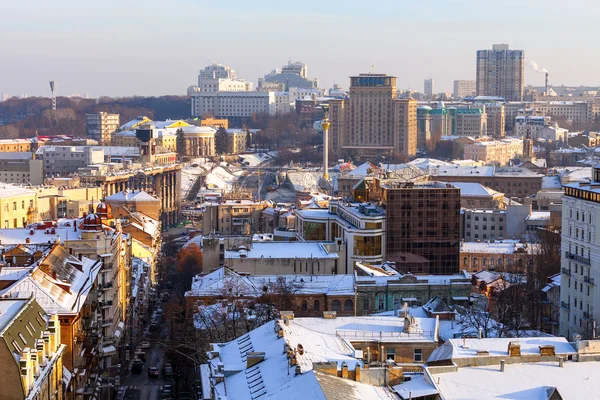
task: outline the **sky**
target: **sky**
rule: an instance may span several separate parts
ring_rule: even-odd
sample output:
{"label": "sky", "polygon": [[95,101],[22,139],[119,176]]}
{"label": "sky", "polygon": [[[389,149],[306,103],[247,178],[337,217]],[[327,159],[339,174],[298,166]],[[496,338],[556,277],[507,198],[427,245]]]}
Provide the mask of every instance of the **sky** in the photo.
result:
{"label": "sky", "polygon": [[[600,7],[596,0],[388,0],[363,1],[349,0],[305,0],[300,2],[255,0],[118,0],[87,1],[75,0],[36,0],[18,1],[0,0],[0,93],[50,96],[49,80],[59,81],[58,95],[88,93],[90,97],[111,96],[185,94],[188,86],[197,83],[198,70],[214,61],[229,65],[236,70],[239,77],[253,82],[291,59],[307,63],[310,78],[319,77],[322,88],[330,88],[334,82],[348,88],[349,76],[370,71],[397,76],[397,88],[423,91],[423,79],[434,78],[436,92],[451,91],[454,79],[475,79],[475,54],[477,49],[491,49],[493,43],[508,43],[512,49],[525,49],[526,65],[532,60],[549,71],[551,85],[600,85],[600,56],[593,41],[595,28],[600,18]],[[543,85],[544,77],[525,66],[525,84]]]}

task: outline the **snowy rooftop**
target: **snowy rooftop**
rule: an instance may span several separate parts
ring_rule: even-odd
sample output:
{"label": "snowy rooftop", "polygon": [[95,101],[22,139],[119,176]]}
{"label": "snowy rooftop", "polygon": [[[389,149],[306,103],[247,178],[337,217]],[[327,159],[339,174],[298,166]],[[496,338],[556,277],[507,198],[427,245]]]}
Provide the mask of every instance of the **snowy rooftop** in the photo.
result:
{"label": "snowy rooftop", "polygon": [[571,344],[563,337],[522,337],[520,338],[485,338],[481,339],[473,338],[449,339],[446,343],[435,350],[426,362],[430,363],[445,360],[454,360],[462,358],[470,359],[478,357],[478,352],[485,351],[489,352],[488,357],[508,357],[508,348],[510,343],[519,343],[521,356],[530,355],[540,355],[540,346],[545,345],[553,345],[556,355],[572,355],[577,353]]}
{"label": "snowy rooftop", "polygon": [[245,256],[245,258],[303,258],[340,258],[337,254],[328,252],[321,243],[303,242],[262,242],[258,243],[252,243],[250,247],[246,250],[225,250],[225,259],[234,258],[241,258]]}
{"label": "snowy rooftop", "polygon": [[17,196],[26,195],[33,195],[37,192],[35,190],[29,189],[22,187],[5,183],[0,183],[0,198],[9,198]]}
{"label": "snowy rooftop", "polygon": [[222,267],[204,276],[198,276],[193,279],[191,291],[187,292],[185,296],[212,296],[220,294],[227,285],[234,284],[240,290],[242,294],[249,296],[260,296],[263,292],[264,287],[276,283],[282,279],[289,285],[294,287],[298,294],[317,294],[340,295],[354,294],[354,275],[277,275],[243,276],[236,273],[224,267]]}
{"label": "snowy rooftop", "polygon": [[502,254],[512,254],[519,249],[524,249],[531,253],[533,246],[532,244],[527,245],[519,242],[518,240],[500,240],[492,243],[490,242],[462,242],[460,251],[463,253],[479,253]]}
{"label": "snowy rooftop", "polygon": [[38,261],[33,268],[31,273],[12,285],[0,292],[0,296],[13,297],[28,297],[32,295],[47,313],[77,314],[83,305],[90,290],[102,265],[101,261],[95,261],[84,257],[81,261],[69,253],[61,246],[57,246],[44,257]]}
{"label": "snowy rooftop", "polygon": [[438,383],[438,387],[443,398],[447,400],[477,399],[481,400],[502,399],[519,399],[542,400],[552,399],[575,400],[587,400],[597,399],[600,392],[600,362],[564,362],[564,368],[559,368],[556,362],[542,362],[538,363],[507,364],[503,373],[496,368],[492,370],[488,367],[464,367],[455,372],[444,373],[434,375],[434,381]]}
{"label": "snowy rooftop", "polygon": [[553,189],[562,189],[562,185],[559,176],[544,176],[542,179],[542,184],[541,186],[542,190]]}
{"label": "snowy rooftop", "polygon": [[494,176],[495,168],[494,166],[482,166],[484,167],[477,166],[473,167],[467,166],[442,166],[430,169],[431,174],[439,177],[446,176],[473,176],[471,175],[480,176]]}
{"label": "snowy rooftop", "polygon": [[500,195],[501,193],[482,185],[478,183],[466,182],[448,182],[456,187],[460,188],[461,192],[461,196],[470,196],[485,197],[497,195]]}
{"label": "snowy rooftop", "polygon": [[105,198],[106,202],[115,201],[134,201],[155,202],[159,202],[160,200],[144,191],[139,190],[135,191],[123,191],[115,193]]}
{"label": "snowy rooftop", "polygon": [[530,215],[525,219],[528,221],[546,221],[550,219],[550,214],[552,214],[548,211],[532,211]]}
{"label": "snowy rooftop", "polygon": [[27,298],[16,299],[0,298],[0,334],[2,334],[7,325],[17,316],[28,300]]}

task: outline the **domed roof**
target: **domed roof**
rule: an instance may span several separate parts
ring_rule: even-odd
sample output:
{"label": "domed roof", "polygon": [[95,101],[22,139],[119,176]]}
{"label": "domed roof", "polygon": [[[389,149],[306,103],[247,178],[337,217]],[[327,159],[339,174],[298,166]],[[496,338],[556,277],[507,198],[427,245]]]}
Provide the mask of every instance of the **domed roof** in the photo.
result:
{"label": "domed roof", "polygon": [[96,213],[100,218],[107,219],[112,218],[111,211],[111,206],[103,201],[101,201],[98,205],[96,209]]}
{"label": "domed roof", "polygon": [[418,110],[424,110],[431,111],[432,109],[432,107],[425,105],[421,105],[423,106],[418,107]]}
{"label": "domed roof", "polygon": [[84,219],[83,224],[83,230],[92,231],[101,231],[102,229],[102,222],[101,217],[97,214],[93,213],[89,213]]}

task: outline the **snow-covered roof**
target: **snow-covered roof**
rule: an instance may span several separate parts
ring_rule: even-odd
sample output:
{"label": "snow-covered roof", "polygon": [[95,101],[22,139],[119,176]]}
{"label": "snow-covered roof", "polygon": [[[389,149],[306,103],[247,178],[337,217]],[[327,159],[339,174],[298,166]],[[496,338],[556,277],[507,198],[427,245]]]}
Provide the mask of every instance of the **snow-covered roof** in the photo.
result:
{"label": "snow-covered roof", "polygon": [[141,212],[133,212],[129,214],[130,218],[130,223],[138,229],[150,235],[150,236],[154,236],[159,230],[160,225],[158,221]]}
{"label": "snow-covered roof", "polygon": [[309,242],[260,242],[258,243],[252,243],[250,247],[246,250],[225,250],[225,259],[236,258],[281,258],[285,259],[292,258],[339,258],[338,254],[328,252],[321,243]]}
{"label": "snow-covered roof", "polygon": [[33,294],[37,301],[47,313],[72,314],[77,314],[83,305],[101,267],[103,262],[89,259],[84,257],[80,260],[67,252],[62,246],[57,245],[45,257],[37,261],[30,274],[0,292],[0,296],[19,297],[27,297]]}
{"label": "snow-covered roof", "polygon": [[274,284],[284,280],[287,286],[294,287],[295,293],[300,294],[314,294],[343,295],[354,294],[354,275],[276,275],[242,276],[225,267],[222,267],[204,276],[198,276],[193,279],[191,290],[186,292],[186,296],[213,296],[222,294],[223,289],[229,285],[235,285],[241,293],[246,296],[257,297],[263,294],[264,287]]}
{"label": "snow-covered roof", "polygon": [[560,288],[561,282],[561,274],[559,273],[549,277],[549,282],[542,290],[543,292],[547,292],[551,289],[555,287],[556,287]]}
{"label": "snow-covered roof", "polygon": [[23,298],[15,299],[4,298],[0,298],[0,334],[4,330],[7,325],[13,320],[25,305],[28,301],[28,297]]}
{"label": "snow-covered roof", "polygon": [[451,166],[441,166],[431,169],[430,172],[431,174],[439,177],[446,176],[494,176],[495,170],[495,166],[477,166],[473,167],[469,166],[464,166],[455,165]]}
{"label": "snow-covered roof", "polygon": [[36,191],[34,190],[6,183],[0,183],[0,198],[10,198],[18,196],[27,195],[35,195]]}
{"label": "snow-covered roof", "polygon": [[532,355],[540,355],[540,345],[549,345],[554,346],[556,355],[572,355],[577,353],[570,343],[563,337],[522,337],[520,338],[485,338],[481,339],[473,338],[449,339],[446,343],[435,350],[426,362],[430,363],[444,360],[469,359],[478,357],[477,352],[486,351],[489,353],[488,357],[508,357],[508,348],[510,343],[519,343],[521,356]]}
{"label": "snow-covered roof", "polygon": [[548,211],[532,211],[530,215],[526,217],[526,221],[546,221],[550,220],[550,215],[552,214]]}
{"label": "snow-covered roof", "polygon": [[105,200],[108,202],[113,201],[132,201],[155,202],[160,202],[160,200],[144,191],[139,190],[129,191],[125,190],[127,191],[123,191],[112,194],[114,195],[107,196]]}
{"label": "snow-covered roof", "polygon": [[536,244],[524,244],[517,240],[499,240],[494,242],[462,242],[460,251],[463,253],[479,253],[502,254],[513,254],[519,249],[524,249],[526,252],[531,254]]}
{"label": "snow-covered roof", "polygon": [[558,398],[565,400],[588,400],[597,399],[600,392],[600,362],[573,362],[565,361],[563,369],[559,367],[557,362],[506,364],[503,372],[492,370],[488,367],[463,367],[454,372],[435,374],[434,379],[444,399],[449,400],[476,399],[480,400],[513,399],[544,400]]}
{"label": "snow-covered roof", "polygon": [[478,183],[468,182],[448,182],[461,190],[461,196],[468,196],[487,197],[491,196],[500,195],[501,193],[494,190]]}
{"label": "snow-covered roof", "polygon": [[547,189],[562,189],[562,185],[559,176],[545,176],[543,177],[542,178],[542,182],[541,186],[542,190]]}

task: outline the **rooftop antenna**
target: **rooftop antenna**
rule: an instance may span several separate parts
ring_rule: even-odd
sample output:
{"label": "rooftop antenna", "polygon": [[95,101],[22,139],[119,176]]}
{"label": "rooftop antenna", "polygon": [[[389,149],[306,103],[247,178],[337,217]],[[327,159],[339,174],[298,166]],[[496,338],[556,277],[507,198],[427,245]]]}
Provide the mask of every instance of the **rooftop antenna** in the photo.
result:
{"label": "rooftop antenna", "polygon": [[49,82],[52,96],[52,109],[53,111],[56,110],[56,92],[58,84],[58,81],[55,81],[53,80]]}

